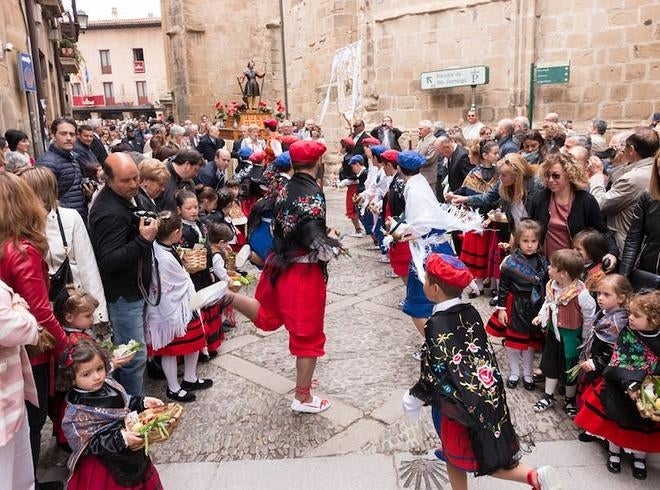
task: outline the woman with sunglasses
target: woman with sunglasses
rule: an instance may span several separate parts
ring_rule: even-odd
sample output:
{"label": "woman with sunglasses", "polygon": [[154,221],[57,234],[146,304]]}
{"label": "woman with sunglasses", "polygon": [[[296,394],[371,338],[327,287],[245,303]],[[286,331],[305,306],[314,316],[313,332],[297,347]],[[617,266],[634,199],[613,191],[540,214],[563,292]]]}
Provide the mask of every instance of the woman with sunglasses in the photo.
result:
{"label": "woman with sunglasses", "polygon": [[544,248],[544,255],[549,257],[558,250],[572,247],[572,239],[575,234],[587,228],[595,229],[607,237],[609,245],[609,253],[603,259],[604,264],[608,258],[612,269],[616,264],[618,250],[613,236],[602,217],[597,201],[586,189],[588,184],[588,177],[584,167],[576,163],[572,156],[559,153],[555,153],[548,156],[541,165],[539,175],[546,188],[537,194],[531,204],[529,215],[543,226]]}

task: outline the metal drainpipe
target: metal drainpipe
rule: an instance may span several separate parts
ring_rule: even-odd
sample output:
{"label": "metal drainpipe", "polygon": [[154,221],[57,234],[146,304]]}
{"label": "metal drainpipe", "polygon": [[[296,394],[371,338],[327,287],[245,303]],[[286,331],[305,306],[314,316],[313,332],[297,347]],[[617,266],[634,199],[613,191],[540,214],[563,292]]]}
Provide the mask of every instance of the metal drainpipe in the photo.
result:
{"label": "metal drainpipe", "polygon": [[30,45],[36,82],[37,108],[39,116],[39,125],[40,137],[43,141],[34,142],[35,153],[41,154],[48,134],[45,130],[45,112],[41,101],[45,100],[43,94],[41,66],[40,62],[38,38],[35,21],[33,5],[33,0],[25,0],[25,10],[28,26],[28,32],[30,40]]}
{"label": "metal drainpipe", "polygon": [[289,119],[288,87],[287,76],[287,70],[285,41],[284,24],[284,15],[283,0],[279,0],[280,16],[280,32],[281,36],[282,56],[282,68],[283,82],[284,94],[285,116],[286,119]]}

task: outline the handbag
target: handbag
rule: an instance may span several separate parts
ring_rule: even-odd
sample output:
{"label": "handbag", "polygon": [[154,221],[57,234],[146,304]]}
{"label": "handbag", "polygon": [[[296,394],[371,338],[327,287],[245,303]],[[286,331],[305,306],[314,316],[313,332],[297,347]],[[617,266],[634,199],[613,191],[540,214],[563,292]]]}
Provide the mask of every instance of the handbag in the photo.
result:
{"label": "handbag", "polygon": [[49,300],[53,303],[66,289],[67,285],[73,283],[73,276],[69,260],[69,250],[58,208],[55,209],[59,229],[64,248],[65,258],[63,262],[54,274],[50,275]]}
{"label": "handbag", "polygon": [[650,272],[635,268],[629,275],[629,279],[635,291],[638,291],[644,289],[660,289],[660,275],[655,274]]}

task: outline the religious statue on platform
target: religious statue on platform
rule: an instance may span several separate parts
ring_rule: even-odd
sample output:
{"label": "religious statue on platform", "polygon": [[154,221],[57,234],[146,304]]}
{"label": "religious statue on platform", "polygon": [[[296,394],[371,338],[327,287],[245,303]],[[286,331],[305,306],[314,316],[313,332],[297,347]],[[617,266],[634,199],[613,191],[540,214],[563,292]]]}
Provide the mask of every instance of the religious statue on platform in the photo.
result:
{"label": "religious statue on platform", "polygon": [[[258,99],[260,100],[261,93],[263,86],[263,81],[265,74],[265,70],[262,72],[258,72],[255,68],[254,60],[251,59],[247,64],[247,68],[239,78],[239,83],[241,87],[243,95],[243,100],[245,101],[249,108],[254,110],[258,108]],[[258,78],[262,79],[261,88],[259,84]],[[246,84],[243,86],[243,81]]]}

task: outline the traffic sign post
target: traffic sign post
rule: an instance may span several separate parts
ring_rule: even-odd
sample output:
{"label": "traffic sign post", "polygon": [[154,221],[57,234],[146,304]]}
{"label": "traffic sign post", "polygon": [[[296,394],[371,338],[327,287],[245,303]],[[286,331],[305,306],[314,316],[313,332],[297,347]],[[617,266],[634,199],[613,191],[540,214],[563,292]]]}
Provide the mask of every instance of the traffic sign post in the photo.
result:
{"label": "traffic sign post", "polygon": [[530,88],[528,112],[528,118],[531,124],[533,123],[534,103],[534,89],[536,85],[561,84],[569,83],[570,77],[570,61],[565,62],[530,64]]}
{"label": "traffic sign post", "polygon": [[421,89],[426,90],[439,89],[466,86],[472,86],[488,84],[489,80],[489,67],[484,65],[470,67],[424,72],[421,75]]}

